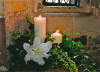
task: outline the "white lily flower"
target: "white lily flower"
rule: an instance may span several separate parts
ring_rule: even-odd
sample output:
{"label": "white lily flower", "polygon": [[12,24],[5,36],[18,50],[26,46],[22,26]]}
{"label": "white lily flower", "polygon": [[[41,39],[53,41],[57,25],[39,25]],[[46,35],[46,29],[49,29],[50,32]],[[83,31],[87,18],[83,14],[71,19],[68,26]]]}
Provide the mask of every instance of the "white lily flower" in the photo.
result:
{"label": "white lily flower", "polygon": [[44,65],[45,63],[43,58],[47,58],[51,55],[47,54],[52,47],[52,43],[50,41],[46,43],[41,43],[41,41],[39,37],[35,37],[34,40],[33,45],[27,44],[29,43],[24,43],[23,47],[26,51],[27,53],[24,59],[25,59],[26,65],[27,63],[27,61],[32,60],[36,62],[40,65]]}

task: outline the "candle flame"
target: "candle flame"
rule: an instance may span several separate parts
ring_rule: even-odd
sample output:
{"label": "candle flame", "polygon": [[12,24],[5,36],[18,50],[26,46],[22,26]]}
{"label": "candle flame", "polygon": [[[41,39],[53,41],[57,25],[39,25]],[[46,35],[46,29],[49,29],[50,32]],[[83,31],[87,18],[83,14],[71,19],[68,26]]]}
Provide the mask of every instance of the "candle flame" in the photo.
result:
{"label": "candle flame", "polygon": [[57,30],[56,33],[59,33],[59,30]]}
{"label": "candle flame", "polygon": [[41,19],[41,15],[40,14],[39,19]]}

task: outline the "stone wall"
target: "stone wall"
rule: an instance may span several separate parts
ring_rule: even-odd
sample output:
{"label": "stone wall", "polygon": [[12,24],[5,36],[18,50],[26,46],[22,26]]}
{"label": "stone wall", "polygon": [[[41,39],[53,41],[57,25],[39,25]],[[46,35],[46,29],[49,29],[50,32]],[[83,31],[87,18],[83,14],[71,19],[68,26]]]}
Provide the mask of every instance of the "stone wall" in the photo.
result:
{"label": "stone wall", "polygon": [[4,4],[3,0],[0,0],[0,16],[3,16],[4,14]]}
{"label": "stone wall", "polygon": [[[47,32],[51,33],[56,31],[56,29],[60,29],[60,32],[65,31],[69,33],[67,34],[72,34],[76,32],[81,32],[79,33],[84,34],[94,32],[100,31],[100,22],[99,20],[100,16],[98,15],[99,11],[98,13],[99,10],[94,7],[89,6],[93,3],[88,2],[88,0],[84,1],[85,0],[81,0],[81,4],[79,5],[82,5],[78,8],[69,8],[71,9],[64,7],[65,8],[61,7],[60,8],[54,7],[54,8],[42,6],[41,3],[42,3],[41,1],[43,0],[28,0],[30,1],[24,0],[6,0],[4,1],[5,7],[4,5],[5,13],[5,19],[6,17],[5,22],[6,24],[7,45],[11,42],[8,41],[10,41],[9,36],[10,38],[10,33],[8,32],[15,30],[19,28],[16,28],[16,21],[20,26],[21,28],[20,21],[21,20],[23,20],[23,25],[27,26],[26,22],[24,25],[25,17],[28,16],[30,17],[32,22],[34,23],[33,18],[36,16],[40,16],[38,15],[42,14],[42,16],[46,16],[47,18]],[[48,13],[57,13],[55,14],[46,14]],[[63,14],[58,14],[61,13]]]}
{"label": "stone wall", "polygon": [[7,46],[12,43],[11,40],[11,31],[20,30],[22,31],[24,29],[26,29],[24,28],[28,26],[27,25],[25,21],[26,13],[27,6],[26,3],[27,5],[27,0],[4,0],[4,4],[5,16],[5,21],[6,35],[6,42]]}
{"label": "stone wall", "polygon": [[60,16],[56,16],[52,15],[53,16],[48,15],[50,16],[47,16],[47,31],[51,33],[56,31],[57,28],[61,30],[59,31],[65,31],[71,34],[76,32],[80,32],[82,34],[94,32],[96,32],[100,31],[100,20],[99,22],[100,16],[97,17],[93,16],[89,16],[85,15],[87,16],[83,15],[85,16],[79,15],[75,16],[71,15],[73,16],[64,15]]}
{"label": "stone wall", "polygon": [[78,8],[69,8],[71,9],[64,7],[66,8],[62,7],[58,7],[60,8],[54,7],[55,8],[51,7],[42,6],[41,4],[41,0],[40,0],[33,2],[33,5],[31,6],[36,5],[34,6],[35,8],[35,12],[34,10],[32,14],[34,19],[34,16],[39,16],[41,13],[42,15],[47,17],[47,32],[51,33],[56,31],[56,29],[60,29],[61,32],[64,31],[68,32],[68,34],[72,34],[76,32],[80,32],[82,34],[94,32],[96,32],[100,30],[99,26],[100,28],[99,18],[100,18],[99,14],[100,14],[98,9],[94,7],[90,6],[91,4],[92,6],[92,1],[90,2],[87,0],[86,1],[82,0],[81,1],[80,7]]}
{"label": "stone wall", "polygon": [[0,67],[2,65],[6,65],[7,63],[7,51],[5,41],[6,40],[5,37],[5,24],[4,19],[1,19],[0,17]]}
{"label": "stone wall", "polygon": [[21,12],[17,12],[9,13],[7,14],[5,24],[6,22],[5,28],[6,26],[6,42],[7,46],[10,44],[12,44],[11,33],[12,31],[16,31],[20,30],[22,32],[26,29],[27,29],[28,24],[27,23],[25,18],[26,16],[25,11],[19,11]]}
{"label": "stone wall", "polygon": [[[14,27],[13,27],[15,24],[13,23],[15,18],[16,21],[17,17],[15,16],[14,15],[14,14],[19,13],[24,11],[24,14],[26,11],[26,14],[23,15],[26,15],[22,17],[24,17],[28,15],[31,19],[32,23],[33,21],[34,16],[39,16],[39,14],[41,14],[47,17],[47,32],[51,33],[55,31],[57,28],[57,27],[61,29],[62,32],[64,30],[70,33],[71,32],[78,32],[78,31],[82,33],[96,31],[100,30],[98,28],[95,30],[88,30],[87,26],[88,27],[90,27],[90,25],[92,22],[91,29],[96,29],[94,28],[93,27],[94,27],[93,23],[94,25],[95,21],[97,24],[96,23],[95,27],[98,27],[99,23],[98,20],[99,22],[99,18],[98,17],[96,21],[94,20],[96,18],[93,18],[91,14],[91,16],[88,16],[87,13],[88,13],[92,12],[90,11],[95,9],[93,9],[88,5],[90,5],[88,1],[89,0],[83,1],[85,0],[81,0],[80,8],[70,8],[72,9],[66,8],[55,8],[57,7],[53,8],[47,7],[41,5],[41,1],[43,0],[28,0],[30,1],[24,0],[5,0],[4,5],[5,3],[5,17],[7,17],[6,20],[6,24],[7,28],[6,26],[7,29],[11,27],[12,26],[12,28],[11,29],[13,30]],[[66,13],[71,12],[73,13],[74,11],[74,14],[71,15],[68,14],[64,15],[66,14],[58,15],[60,14],[53,15],[55,14],[51,15],[47,15],[44,13],[51,13],[49,12],[54,13]],[[75,14],[76,13],[81,13],[80,15]],[[86,15],[81,14],[84,13],[86,13],[86,14]],[[11,18],[11,14],[12,16],[14,18]],[[84,29],[83,31],[80,29]],[[89,20],[88,22],[86,21]],[[9,25],[10,23],[11,25]],[[48,28],[49,27],[51,28]]]}

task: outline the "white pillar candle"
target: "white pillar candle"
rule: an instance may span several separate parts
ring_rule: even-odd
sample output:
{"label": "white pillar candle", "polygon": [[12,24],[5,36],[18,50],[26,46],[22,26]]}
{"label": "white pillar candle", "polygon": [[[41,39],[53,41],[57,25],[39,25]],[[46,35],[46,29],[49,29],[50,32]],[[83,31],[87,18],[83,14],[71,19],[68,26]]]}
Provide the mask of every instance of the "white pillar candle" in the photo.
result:
{"label": "white pillar candle", "polygon": [[62,43],[62,34],[58,32],[60,31],[58,29],[55,33],[51,34],[51,38],[55,38],[54,39],[53,43],[58,43],[58,44]]}
{"label": "white pillar candle", "polygon": [[38,16],[40,17],[35,17],[34,20],[34,26],[35,36],[36,36],[40,37],[42,42],[45,40],[46,34],[46,17],[44,17]]}

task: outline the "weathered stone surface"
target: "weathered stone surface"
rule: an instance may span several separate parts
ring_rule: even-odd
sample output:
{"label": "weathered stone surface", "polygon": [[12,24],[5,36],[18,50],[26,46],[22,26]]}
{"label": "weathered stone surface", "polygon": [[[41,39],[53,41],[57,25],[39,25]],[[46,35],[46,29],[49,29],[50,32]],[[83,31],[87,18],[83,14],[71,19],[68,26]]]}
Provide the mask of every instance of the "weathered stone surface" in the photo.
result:
{"label": "weathered stone surface", "polygon": [[5,22],[6,26],[5,24],[6,30],[6,42],[7,46],[12,43],[11,38],[11,32],[13,31],[20,30],[22,33],[26,28],[27,30],[28,25],[25,18],[26,17],[25,12],[26,11],[20,11],[22,12],[18,12],[10,13],[6,14],[6,21]]}
{"label": "weathered stone surface", "polygon": [[3,65],[7,65],[7,52],[6,45],[5,42],[6,44],[5,39],[5,26],[4,19],[0,19],[0,66]]}
{"label": "weathered stone surface", "polygon": [[0,0],[0,16],[3,16],[4,14],[4,2],[3,1],[5,0]]}
{"label": "weathered stone surface", "polygon": [[25,10],[26,10],[26,6],[27,0],[4,0],[4,7],[5,13],[11,13],[20,11]]}

